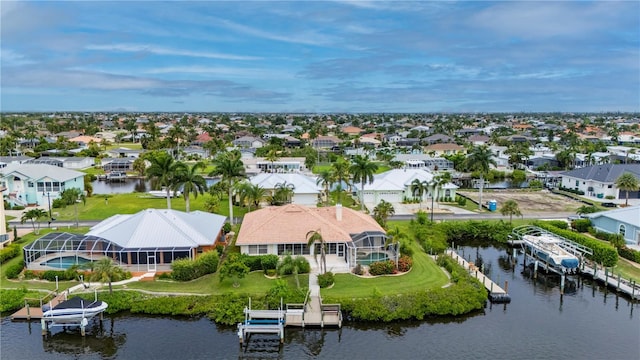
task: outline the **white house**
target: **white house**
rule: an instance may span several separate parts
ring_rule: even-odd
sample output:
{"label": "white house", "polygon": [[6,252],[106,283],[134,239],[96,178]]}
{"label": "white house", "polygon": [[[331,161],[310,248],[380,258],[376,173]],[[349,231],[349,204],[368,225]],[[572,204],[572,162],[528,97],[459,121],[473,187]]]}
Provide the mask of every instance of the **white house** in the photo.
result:
{"label": "white house", "polygon": [[252,184],[257,185],[272,193],[274,192],[278,184],[291,184],[293,187],[293,192],[292,203],[295,204],[307,206],[316,206],[322,189],[316,182],[316,178],[294,173],[261,173],[249,179]]}

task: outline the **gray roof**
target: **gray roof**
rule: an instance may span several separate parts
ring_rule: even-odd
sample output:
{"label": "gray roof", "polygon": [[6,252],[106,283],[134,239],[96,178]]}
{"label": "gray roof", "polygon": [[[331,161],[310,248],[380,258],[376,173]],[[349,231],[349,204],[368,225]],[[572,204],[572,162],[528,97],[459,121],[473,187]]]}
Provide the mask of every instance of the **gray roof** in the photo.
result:
{"label": "gray roof", "polygon": [[10,164],[0,171],[5,176],[14,173],[19,173],[33,180],[38,180],[46,177],[63,182],[84,176],[85,174],[81,172],[47,164]]}
{"label": "gray roof", "polygon": [[640,206],[631,206],[633,207],[620,208],[608,211],[589,214],[585,214],[588,218],[593,219],[601,217],[609,218],[617,221],[626,223],[635,226],[640,227]]}
{"label": "gray roof", "polygon": [[197,211],[187,213],[168,209],[147,209],[134,214],[113,216],[92,227],[86,235],[96,236],[113,242],[124,248],[156,248],[185,247],[194,248],[201,246],[213,245],[224,224],[226,217],[220,215]]}
{"label": "gray roof", "polygon": [[602,164],[600,165],[595,165],[581,168],[561,173],[561,175],[587,180],[592,180],[607,183],[613,183],[625,172],[629,172],[635,175],[640,180],[640,164]]}

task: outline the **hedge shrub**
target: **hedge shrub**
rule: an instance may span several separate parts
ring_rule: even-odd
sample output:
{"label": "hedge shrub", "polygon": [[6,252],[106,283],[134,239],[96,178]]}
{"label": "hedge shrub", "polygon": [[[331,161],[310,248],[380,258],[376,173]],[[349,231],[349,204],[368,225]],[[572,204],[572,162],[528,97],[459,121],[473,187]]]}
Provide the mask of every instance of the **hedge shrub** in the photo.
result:
{"label": "hedge shrub", "polygon": [[572,220],[571,226],[579,232],[583,233],[588,231],[591,226],[591,222],[590,219],[578,219],[573,221]]}
{"label": "hedge shrub", "polygon": [[215,273],[217,269],[219,261],[217,250],[202,253],[196,260],[186,259],[182,259],[174,260],[171,265],[172,271],[171,275],[174,280],[181,281],[189,281],[198,278],[207,274]]}
{"label": "hedge shrub", "polygon": [[566,230],[560,229],[544,221],[535,221],[534,225],[575,242],[588,247],[593,251],[593,255],[587,257],[607,267],[612,267],[616,265],[618,258],[618,254],[615,248],[609,244],[605,244],[596,240],[581,234]]}
{"label": "hedge shrub", "polygon": [[410,270],[412,268],[413,262],[411,257],[402,255],[398,260],[398,271],[402,272],[406,272]]}
{"label": "hedge shrub", "polygon": [[624,258],[634,262],[640,264],[640,251],[637,251],[629,248],[625,246],[618,248],[618,252],[620,256]]}
{"label": "hedge shrub", "polygon": [[24,268],[24,266],[23,262],[18,262],[20,263],[13,264],[7,267],[5,271],[5,274],[8,279],[16,279]]}
{"label": "hedge shrub", "polygon": [[513,228],[510,224],[503,221],[476,221],[472,220],[463,222],[444,222],[437,225],[444,230],[448,242],[455,242],[456,245],[463,245],[472,244],[475,242],[497,242],[506,243]]}
{"label": "hedge shrub", "polygon": [[261,256],[261,261],[260,261],[262,269],[265,273],[269,270],[275,270],[277,266],[279,261],[279,257],[278,256],[274,254],[269,254],[271,255],[265,255]]}
{"label": "hedge shrub", "polygon": [[322,288],[326,288],[330,286],[334,283],[335,280],[334,275],[332,272],[326,272],[326,273],[318,275],[318,285]]}
{"label": "hedge shrub", "polygon": [[11,244],[0,250],[0,264],[1,264],[19,255],[20,251],[20,246],[16,244]]}
{"label": "hedge shrub", "polygon": [[393,274],[395,271],[395,263],[391,260],[387,260],[385,261],[380,261],[369,264],[369,271],[370,275],[376,276],[380,275]]}

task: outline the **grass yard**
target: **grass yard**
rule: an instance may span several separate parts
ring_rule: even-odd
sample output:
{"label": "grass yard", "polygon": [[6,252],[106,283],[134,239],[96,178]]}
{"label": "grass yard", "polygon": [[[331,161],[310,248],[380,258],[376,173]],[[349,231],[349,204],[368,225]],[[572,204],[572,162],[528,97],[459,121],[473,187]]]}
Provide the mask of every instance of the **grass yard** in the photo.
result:
{"label": "grass yard", "polygon": [[[191,293],[219,295],[232,292],[253,295],[263,295],[275,285],[275,279],[270,279],[265,277],[262,271],[254,271],[238,281],[240,285],[237,289],[233,287],[233,281],[229,278],[221,282],[217,273],[204,276],[198,279],[187,282],[168,281],[160,280],[149,282],[140,282],[130,283],[125,286],[130,289],[137,289],[158,292],[168,292]],[[299,276],[301,287],[307,287],[308,283],[308,275],[304,274]],[[291,287],[296,287],[295,279],[292,275],[285,277]],[[115,288],[122,288],[123,286],[119,286]]]}
{"label": "grass yard", "polygon": [[620,257],[617,264],[614,268],[613,272],[617,275],[617,274],[621,274],[625,278],[634,280],[638,283],[640,283],[640,268],[635,265],[630,261],[626,259]]}

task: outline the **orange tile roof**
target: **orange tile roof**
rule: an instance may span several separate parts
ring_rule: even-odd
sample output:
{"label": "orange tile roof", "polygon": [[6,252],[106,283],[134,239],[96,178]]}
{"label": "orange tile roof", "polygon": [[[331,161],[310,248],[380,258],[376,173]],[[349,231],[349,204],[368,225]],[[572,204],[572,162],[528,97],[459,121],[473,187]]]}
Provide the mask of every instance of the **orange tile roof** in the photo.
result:
{"label": "orange tile roof", "polygon": [[336,217],[336,207],[327,207],[315,208],[292,204],[279,207],[269,207],[248,213],[244,218],[235,245],[307,243],[306,234],[310,231],[319,231],[325,241],[329,243],[351,241],[350,235],[367,231],[377,231],[386,232],[371,216],[346,208],[342,207],[342,220],[338,221]]}

